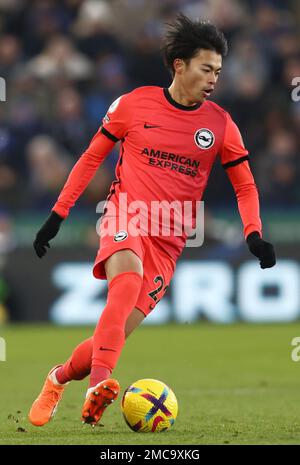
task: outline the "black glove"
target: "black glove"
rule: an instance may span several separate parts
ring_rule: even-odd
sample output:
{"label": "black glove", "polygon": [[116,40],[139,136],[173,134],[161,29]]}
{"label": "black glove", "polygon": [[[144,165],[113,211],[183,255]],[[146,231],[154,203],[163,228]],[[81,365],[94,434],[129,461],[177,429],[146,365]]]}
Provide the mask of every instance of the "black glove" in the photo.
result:
{"label": "black glove", "polygon": [[46,247],[50,248],[49,241],[54,238],[57,234],[60,228],[63,218],[53,211],[52,211],[50,215],[41,228],[38,232],[36,236],[35,240],[33,244],[35,251],[38,257],[41,258],[47,253]]}
{"label": "black glove", "polygon": [[274,248],[272,244],[267,242],[260,238],[259,232],[251,232],[247,237],[247,242],[250,252],[254,255],[259,258],[261,268],[271,268],[276,264],[276,260]]}

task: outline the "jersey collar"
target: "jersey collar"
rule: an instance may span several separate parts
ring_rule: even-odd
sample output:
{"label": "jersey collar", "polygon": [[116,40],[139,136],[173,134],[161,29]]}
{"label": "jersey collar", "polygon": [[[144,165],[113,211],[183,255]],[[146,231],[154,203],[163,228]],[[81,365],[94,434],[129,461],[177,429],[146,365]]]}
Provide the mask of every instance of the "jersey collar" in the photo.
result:
{"label": "jersey collar", "polygon": [[198,109],[201,105],[201,103],[200,102],[195,105],[191,106],[186,106],[179,103],[174,100],[170,94],[168,89],[167,88],[163,88],[164,95],[165,97],[171,105],[181,110],[188,111],[193,111]]}

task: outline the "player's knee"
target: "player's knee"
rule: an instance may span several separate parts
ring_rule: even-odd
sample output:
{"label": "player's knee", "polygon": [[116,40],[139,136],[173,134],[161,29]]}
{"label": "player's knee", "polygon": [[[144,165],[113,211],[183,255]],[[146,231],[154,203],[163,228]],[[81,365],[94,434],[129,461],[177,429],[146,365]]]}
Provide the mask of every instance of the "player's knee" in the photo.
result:
{"label": "player's knee", "polygon": [[109,282],[116,276],[121,273],[130,272],[135,272],[143,276],[143,264],[141,260],[132,250],[127,249],[116,252],[106,260],[104,265],[107,278]]}

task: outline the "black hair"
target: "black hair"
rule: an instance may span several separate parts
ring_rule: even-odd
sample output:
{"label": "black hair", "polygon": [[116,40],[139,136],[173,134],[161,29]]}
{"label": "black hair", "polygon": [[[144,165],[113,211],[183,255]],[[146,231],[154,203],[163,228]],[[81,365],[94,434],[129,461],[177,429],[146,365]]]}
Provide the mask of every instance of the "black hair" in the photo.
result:
{"label": "black hair", "polygon": [[187,62],[197,54],[200,49],[212,50],[219,54],[223,57],[227,55],[228,49],[227,41],[222,31],[221,31],[213,24],[208,21],[197,20],[193,21],[180,12],[176,17],[175,22],[171,24],[167,23],[169,27],[166,33],[161,50],[163,57],[164,63],[174,77],[174,70],[173,63],[176,58],[181,58]]}

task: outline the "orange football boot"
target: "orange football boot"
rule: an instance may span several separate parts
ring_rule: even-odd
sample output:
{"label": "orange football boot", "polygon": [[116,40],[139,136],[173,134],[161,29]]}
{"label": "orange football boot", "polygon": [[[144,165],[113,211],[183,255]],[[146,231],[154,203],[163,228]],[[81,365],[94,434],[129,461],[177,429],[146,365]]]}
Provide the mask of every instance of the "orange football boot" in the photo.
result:
{"label": "orange football boot", "polygon": [[115,401],[120,391],[120,386],[117,380],[112,379],[108,379],[99,383],[94,387],[88,389],[86,399],[83,406],[82,411],[82,423],[90,424],[94,427],[98,422],[101,418],[107,406]]}
{"label": "orange football boot", "polygon": [[53,367],[48,374],[42,389],[39,395],[32,405],[28,416],[29,420],[33,425],[38,426],[42,426],[51,420],[55,414],[57,409],[58,404],[62,397],[64,389],[68,383],[61,385],[54,384],[50,377],[51,373],[56,369],[63,365],[58,365]]}

